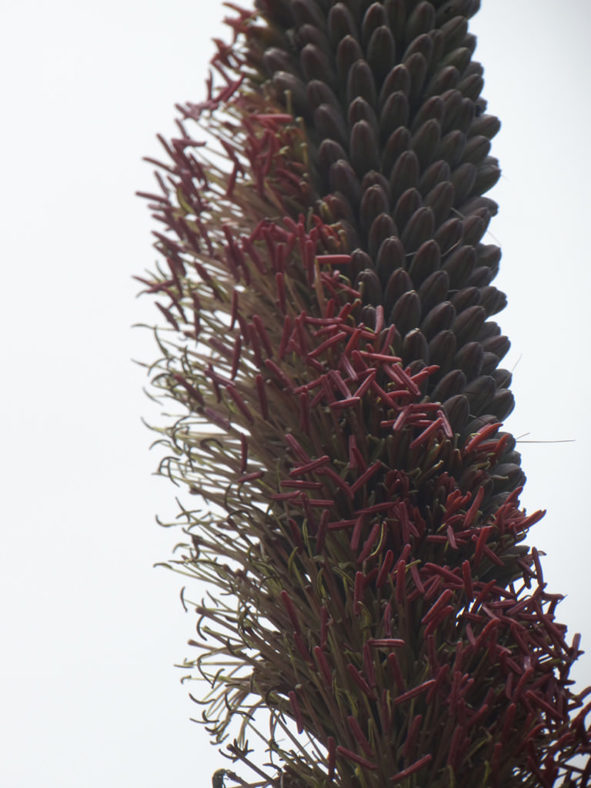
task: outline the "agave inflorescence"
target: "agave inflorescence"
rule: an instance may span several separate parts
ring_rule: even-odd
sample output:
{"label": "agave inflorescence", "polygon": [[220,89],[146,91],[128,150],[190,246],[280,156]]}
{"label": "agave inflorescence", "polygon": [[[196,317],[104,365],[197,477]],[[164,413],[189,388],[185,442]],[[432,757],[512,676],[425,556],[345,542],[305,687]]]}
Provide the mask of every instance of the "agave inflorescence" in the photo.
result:
{"label": "agave inflorescence", "polygon": [[[504,307],[506,297],[493,286],[501,250],[483,241],[496,203],[482,196],[500,177],[497,162],[488,152],[499,122],[484,111],[482,67],[471,59],[476,44],[467,23],[479,0],[344,0],[259,0],[256,12],[231,7],[232,43],[220,43],[213,64],[223,84],[210,80],[206,102],[181,106],[180,137],[163,143],[168,158],[156,174],[162,193],[147,196],[163,231],[155,234],[165,264],[145,281],[167,323],[157,334],[163,358],[152,367],[155,390],[183,406],[184,415],[161,430],[172,451],[160,468],[202,502],[182,511],[187,539],[173,568],[210,584],[208,598],[197,604],[197,657],[185,663],[210,682],[201,716],[219,743],[239,720],[243,728],[228,753],[246,763],[245,735],[261,708],[269,715],[270,729],[263,737],[277,767],[259,768],[255,784],[295,786],[587,786],[591,767],[571,759],[591,752],[583,694],[574,694],[568,672],[580,653],[578,635],[570,645],[553,615],[560,596],[546,591],[538,553],[522,542],[542,513],[525,514],[518,501],[524,479],[514,438],[500,427],[513,406],[509,372],[498,367],[510,344],[490,318]],[[207,149],[187,131],[194,120],[218,141]]]}

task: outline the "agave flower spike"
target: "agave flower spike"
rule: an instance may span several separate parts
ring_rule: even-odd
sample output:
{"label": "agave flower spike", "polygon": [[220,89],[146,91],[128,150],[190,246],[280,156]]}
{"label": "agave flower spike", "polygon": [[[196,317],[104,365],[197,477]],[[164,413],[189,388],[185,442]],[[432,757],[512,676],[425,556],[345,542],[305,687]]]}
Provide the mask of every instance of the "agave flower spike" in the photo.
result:
{"label": "agave flower spike", "polygon": [[[481,66],[472,59],[476,41],[467,28],[479,0],[259,0],[252,11],[228,3],[231,43],[218,42],[205,102],[180,105],[179,137],[162,143],[167,161],[157,165],[158,195],[145,195],[160,229],[154,236],[163,262],[144,283],[165,321],[156,333],[162,358],[150,367],[154,393],[177,404],[179,417],[159,429],[171,451],[159,469],[188,492],[181,510],[185,539],[170,566],[188,578],[207,582],[207,597],[192,604],[198,617],[185,668],[204,680],[196,697],[206,729],[232,760],[234,768],[215,771],[213,785],[368,788],[388,785],[445,787],[584,786],[591,783],[588,689],[577,694],[568,675],[581,650],[554,616],[561,595],[548,592],[538,551],[524,542],[543,512],[525,513],[518,500],[525,480],[514,437],[501,426],[513,407],[510,373],[499,366],[510,345],[493,318],[505,305],[505,296],[491,284],[499,268],[500,249],[485,242],[488,225],[498,206],[484,195],[500,177],[498,163],[489,151],[500,122],[486,113]],[[269,759],[262,767],[251,758],[247,735],[263,738]]]}

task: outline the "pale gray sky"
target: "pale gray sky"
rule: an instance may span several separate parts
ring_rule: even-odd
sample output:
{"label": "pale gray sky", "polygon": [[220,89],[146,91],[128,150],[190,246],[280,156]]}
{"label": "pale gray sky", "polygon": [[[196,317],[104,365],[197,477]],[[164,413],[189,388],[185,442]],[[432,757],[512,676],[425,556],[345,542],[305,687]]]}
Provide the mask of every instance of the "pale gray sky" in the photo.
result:
{"label": "pale gray sky", "polygon": [[[150,170],[139,158],[157,152],[155,133],[173,134],[174,102],[201,99],[212,37],[221,35],[222,4],[211,0],[104,0],[101,4],[70,0],[2,0],[0,52],[3,120],[0,124],[2,248],[2,437],[3,521],[0,542],[0,705],[0,785],[10,788],[165,788],[203,788],[221,761],[208,746],[205,732],[187,720],[196,713],[173,665],[187,654],[193,623],[177,601],[181,580],[150,565],[169,556],[176,534],[156,528],[153,515],[174,516],[174,487],[150,475],[158,460],[139,418],[155,415],[141,391],[144,375],[128,361],[132,357],[156,358],[149,338],[127,327],[155,316],[148,300],[133,300],[137,287],[130,278],[154,263],[147,210],[132,192],[152,185]],[[521,445],[528,483],[522,500],[530,511],[545,506],[550,514],[532,530],[530,539],[549,554],[543,563],[551,591],[568,594],[559,616],[591,652],[591,621],[588,604],[591,543],[588,500],[591,427],[587,394],[591,377],[588,366],[590,267],[588,248],[591,166],[588,146],[591,12],[585,0],[486,0],[472,27],[479,36],[478,58],[484,63],[489,110],[502,118],[504,128],[492,145],[505,173],[494,194],[502,208],[491,229],[505,251],[498,285],[508,292],[510,305],[499,320],[514,345],[507,365],[514,366],[517,407],[508,426],[532,440],[576,439],[575,443]],[[583,684],[591,683],[591,653],[581,659],[576,675]]]}

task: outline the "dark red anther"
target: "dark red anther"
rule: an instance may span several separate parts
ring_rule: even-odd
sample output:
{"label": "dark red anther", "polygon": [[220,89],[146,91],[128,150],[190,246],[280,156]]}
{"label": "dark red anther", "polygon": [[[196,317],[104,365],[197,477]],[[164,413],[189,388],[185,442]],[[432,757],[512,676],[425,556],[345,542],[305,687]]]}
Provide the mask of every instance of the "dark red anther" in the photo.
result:
{"label": "dark red anther", "polygon": [[269,417],[268,402],[263,377],[261,374],[257,374],[255,379],[256,383],[257,393],[259,399],[259,403],[261,408],[261,414],[263,417],[263,419],[268,421]]}
{"label": "dark red anther", "polygon": [[423,718],[423,714],[416,714],[413,718],[408,728],[408,732],[406,738],[403,749],[403,755],[405,759],[408,759],[413,753],[415,749],[415,743]]}
{"label": "dark red anther", "polygon": [[342,746],[338,745],[336,749],[338,754],[368,769],[373,771],[377,770],[377,766],[371,762]]}
{"label": "dark red anther", "polygon": [[453,528],[449,523],[446,528],[446,531],[449,543],[452,549],[457,550],[458,547]]}
{"label": "dark red anther", "polygon": [[347,670],[351,677],[358,686],[370,700],[376,700],[375,694],[367,682],[355,666],[351,663],[347,663]]}
{"label": "dark red anther", "polygon": [[268,358],[264,362],[266,367],[274,373],[286,389],[290,392],[293,388],[293,384],[287,376],[275,362],[272,359]]}
{"label": "dark red anther", "polygon": [[399,560],[396,565],[395,571],[396,577],[396,599],[399,604],[401,604],[405,601],[406,593],[406,562],[403,560]]}
{"label": "dark red anther", "polygon": [[362,571],[357,571],[355,575],[354,586],[354,596],[353,600],[354,614],[359,615],[361,608],[361,600],[365,587],[365,576]]}
{"label": "dark red anther", "polygon": [[383,467],[381,462],[379,461],[374,463],[361,474],[351,486],[352,492],[356,492],[373,476]]}
{"label": "dark red anther", "polygon": [[232,380],[235,378],[239,367],[241,350],[242,346],[242,341],[240,336],[237,336],[234,343],[232,359],[232,363],[231,372],[230,376]]}
{"label": "dark red anther", "polygon": [[409,447],[411,450],[416,448],[422,444],[427,442],[431,437],[435,435],[442,426],[443,422],[441,418],[439,417],[431,423],[429,427],[428,427],[412,441]]}
{"label": "dark red anther", "polygon": [[269,357],[273,357],[273,350],[266,330],[262,320],[259,315],[254,314],[253,318],[253,322],[264,346],[266,352]]}
{"label": "dark red anther", "polygon": [[281,599],[284,606],[292,624],[297,632],[301,632],[298,617],[294,606],[286,590],[282,590],[280,594]]}
{"label": "dark red anther", "polygon": [[277,294],[279,307],[282,313],[286,313],[287,306],[285,284],[285,278],[283,272],[277,272],[275,276]]}
{"label": "dark red anther", "polygon": [[179,384],[185,388],[190,395],[201,405],[204,405],[204,401],[202,396],[200,392],[192,385],[187,381],[178,373],[173,373],[173,377]]}
{"label": "dark red anther", "polygon": [[388,601],[385,607],[382,619],[382,625],[387,636],[390,637],[392,636],[392,606],[390,601]]}
{"label": "dark red anther", "polygon": [[291,478],[312,472],[330,463],[330,458],[328,455],[324,455],[315,460],[306,462],[306,463],[291,470],[289,474]]}
{"label": "dark red anther", "polygon": [[459,723],[455,728],[453,733],[448,752],[447,765],[454,769],[455,769],[456,765],[458,750],[462,738],[464,733],[464,727]]}
{"label": "dark red anther", "polygon": [[351,537],[350,545],[352,552],[357,552],[359,545],[363,524],[363,517],[361,514],[356,520]]}
{"label": "dark red anther", "polygon": [[466,454],[475,450],[481,442],[497,431],[502,426],[502,422],[495,422],[487,425],[477,432],[467,443],[464,448],[464,453]]}
{"label": "dark red anther", "polygon": [[376,687],[376,680],[375,669],[371,652],[371,645],[366,641],[363,648],[363,659],[365,675],[367,676],[368,682],[374,690]]}
{"label": "dark red anther", "polygon": [[378,648],[382,647],[387,648],[394,648],[401,647],[406,645],[405,641],[399,638],[393,638],[390,637],[386,638],[370,638],[367,642],[367,646],[374,648]]}
{"label": "dark red anther", "polygon": [[306,391],[300,393],[299,398],[300,425],[302,429],[306,434],[310,434],[310,412],[311,412],[308,394]]}
{"label": "dark red anther", "polygon": [[243,474],[246,472],[248,457],[248,442],[246,436],[243,434],[240,435],[241,452],[240,469],[240,473]]}
{"label": "dark red anther", "polygon": [[251,423],[255,421],[249,409],[236,388],[233,384],[227,382],[226,386],[226,390],[241,412],[247,419]]}
{"label": "dark red anther", "polygon": [[453,591],[450,589],[446,589],[438,598],[434,604],[430,608],[421,620],[421,624],[426,624],[438,615],[438,614],[447,604],[453,595]]}
{"label": "dark red anther", "polygon": [[480,487],[477,492],[473,499],[472,503],[470,507],[466,513],[463,524],[465,529],[469,528],[473,523],[479,508],[484,496],[484,487]]}
{"label": "dark red anther", "polygon": [[293,636],[296,646],[301,655],[307,663],[311,664],[312,661],[309,653],[302,636],[300,631],[294,631]]}
{"label": "dark red anther", "polygon": [[377,373],[375,369],[369,369],[368,373],[363,381],[356,390],[352,396],[358,397],[362,397],[367,392],[375,378]]}
{"label": "dark red anther", "polygon": [[474,596],[472,581],[470,562],[466,559],[462,564],[462,571],[464,584],[464,588],[467,599],[470,603]]}
{"label": "dark red anther", "polygon": [[289,315],[285,315],[283,324],[283,328],[282,335],[278,352],[278,356],[281,361],[284,357],[292,332],[293,328],[291,319]]}
{"label": "dark red anther", "polygon": [[328,687],[332,687],[332,673],[325,656],[324,652],[320,646],[315,646],[313,649],[313,653],[317,664]]}
{"label": "dark red anther", "polygon": [[372,749],[357,720],[353,715],[348,715],[347,720],[348,726],[351,733],[357,742],[369,758],[376,756]]}
{"label": "dark red anther", "polygon": [[399,772],[389,780],[393,783],[397,783],[416,773],[425,766],[432,760],[432,754],[427,754],[405,769]]}
{"label": "dark red anther", "polygon": [[419,569],[416,563],[412,562],[409,567],[410,573],[414,583],[420,593],[423,594],[425,593],[425,588],[420,575]]}
{"label": "dark red anther", "polygon": [[398,688],[399,692],[403,693],[405,689],[405,682],[402,673],[400,665],[396,656],[395,652],[390,652],[387,657],[388,665],[392,672]]}
{"label": "dark red anther", "polygon": [[393,551],[389,549],[386,554],[383,560],[377,578],[376,585],[379,589],[383,586],[387,579],[388,574],[392,566],[394,560],[394,556]]}
{"label": "dark red anther", "polygon": [[298,733],[302,733],[303,729],[303,719],[301,714],[301,710],[297,698],[296,694],[293,690],[288,693],[288,695],[296,723]]}
{"label": "dark red anther", "polygon": [[333,779],[335,771],[336,759],[336,743],[334,737],[330,736],[329,735],[327,744],[328,754],[328,779],[331,780]]}
{"label": "dark red anther", "polygon": [[[476,540],[476,544],[473,561],[476,566],[478,565],[481,559],[484,546],[489,535],[493,530],[493,526],[482,526],[479,530],[479,534]],[[481,491],[484,488],[480,488]]]}
{"label": "dark red anther", "polygon": [[412,699],[425,692],[436,683],[436,679],[430,679],[396,697],[393,702],[395,706]]}
{"label": "dark red anther", "polygon": [[321,637],[320,644],[322,650],[326,647],[328,627],[329,615],[328,611],[325,605],[321,605]]}
{"label": "dark red anther", "polygon": [[[357,563],[360,564],[368,558],[381,532],[383,535],[383,525],[380,523],[375,523],[368,537],[365,542],[362,550],[357,559]],[[380,539],[378,546],[379,550],[379,544],[382,540]]]}

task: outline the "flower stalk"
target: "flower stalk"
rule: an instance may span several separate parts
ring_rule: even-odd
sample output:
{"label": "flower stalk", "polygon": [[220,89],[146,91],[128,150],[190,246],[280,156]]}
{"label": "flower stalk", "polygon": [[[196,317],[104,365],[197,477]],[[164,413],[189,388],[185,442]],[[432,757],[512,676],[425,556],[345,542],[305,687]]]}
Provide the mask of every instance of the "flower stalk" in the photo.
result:
{"label": "flower stalk", "polygon": [[[500,176],[489,142],[500,126],[481,97],[482,67],[471,59],[476,42],[467,29],[478,0],[346,0],[260,0],[253,12],[228,4],[233,42],[217,46],[206,101],[180,106],[179,137],[162,143],[167,161],[156,163],[159,194],[144,194],[162,231],[154,233],[161,261],[154,273],[141,279],[165,321],[156,333],[162,358],[150,367],[153,391],[180,407],[179,418],[157,429],[170,452],[159,468],[197,501],[181,508],[185,539],[170,567],[208,585],[207,599],[196,603],[196,655],[183,664],[210,685],[195,700],[206,728],[218,744],[233,736],[225,755],[256,774],[249,784],[229,769],[214,774],[214,784],[297,786],[586,786],[591,780],[587,693],[575,693],[568,673],[580,653],[578,635],[570,644],[554,613],[561,596],[547,592],[538,551],[524,542],[543,512],[526,513],[518,502],[524,479],[514,439],[501,425],[513,406],[509,372],[498,367],[510,344],[492,317],[504,307],[506,297],[492,285],[501,251],[483,240],[497,204],[483,195]],[[272,760],[262,769],[249,758],[247,735],[261,736]],[[216,140],[209,146],[189,135],[189,123]],[[260,713],[267,715],[268,733],[259,733]]]}

